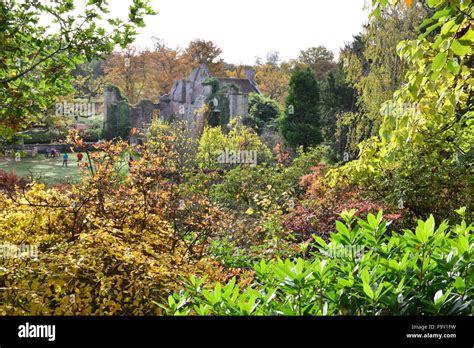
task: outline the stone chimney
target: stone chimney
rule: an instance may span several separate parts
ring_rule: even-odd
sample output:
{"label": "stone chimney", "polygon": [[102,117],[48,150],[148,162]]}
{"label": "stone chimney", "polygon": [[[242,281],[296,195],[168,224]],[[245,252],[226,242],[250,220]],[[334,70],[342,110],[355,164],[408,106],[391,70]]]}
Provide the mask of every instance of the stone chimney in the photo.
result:
{"label": "stone chimney", "polygon": [[255,82],[255,74],[256,74],[254,69],[249,67],[250,68],[245,68],[245,78],[249,80],[253,85]]}

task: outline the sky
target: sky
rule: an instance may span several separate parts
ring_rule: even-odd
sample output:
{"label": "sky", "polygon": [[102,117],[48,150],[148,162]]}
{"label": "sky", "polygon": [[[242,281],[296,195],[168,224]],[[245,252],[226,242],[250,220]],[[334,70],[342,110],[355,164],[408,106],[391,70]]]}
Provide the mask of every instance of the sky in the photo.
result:
{"label": "sky", "polygon": [[[279,51],[281,60],[296,58],[301,50],[321,45],[327,46],[337,57],[341,47],[352,40],[352,36],[358,34],[362,29],[363,24],[367,22],[368,11],[364,9],[365,0],[183,0],[151,0],[152,7],[160,14],[147,18],[145,28],[140,28],[140,33],[133,45],[143,48],[152,48],[152,37],[157,37],[163,40],[168,46],[185,48],[189,42],[195,39],[211,40],[223,50],[222,58],[229,63],[251,65],[255,63],[255,57],[261,57],[264,61],[269,51]],[[110,16],[125,17],[130,0],[110,0],[111,8]]]}

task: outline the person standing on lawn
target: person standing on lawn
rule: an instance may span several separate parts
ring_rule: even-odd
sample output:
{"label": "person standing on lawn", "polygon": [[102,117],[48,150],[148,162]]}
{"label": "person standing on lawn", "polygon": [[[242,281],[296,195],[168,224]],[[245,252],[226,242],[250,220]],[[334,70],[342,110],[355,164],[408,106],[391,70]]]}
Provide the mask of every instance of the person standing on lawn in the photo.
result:
{"label": "person standing on lawn", "polygon": [[83,157],[83,154],[81,153],[77,153],[77,165],[80,166],[81,166],[82,161]]}
{"label": "person standing on lawn", "polygon": [[61,166],[65,166],[67,169],[68,159],[69,157],[67,153],[64,153],[63,158],[63,165]]}

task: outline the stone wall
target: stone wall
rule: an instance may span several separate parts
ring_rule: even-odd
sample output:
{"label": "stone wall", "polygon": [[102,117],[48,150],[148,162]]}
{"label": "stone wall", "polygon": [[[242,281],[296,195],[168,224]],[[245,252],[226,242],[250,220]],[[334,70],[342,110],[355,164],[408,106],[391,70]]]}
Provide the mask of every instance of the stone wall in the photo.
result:
{"label": "stone wall", "polygon": [[[169,95],[162,96],[157,104],[149,100],[141,100],[136,106],[130,106],[127,100],[116,86],[109,85],[105,88],[104,97],[104,134],[107,139],[119,136],[127,138],[132,128],[145,130],[151,122],[154,114],[158,111],[161,121],[182,120],[186,123],[194,136],[198,136],[206,123],[206,114],[203,107],[213,92],[212,86],[203,83],[211,77],[210,70],[203,65],[194,69],[190,76],[186,79],[175,81]],[[246,72],[246,79],[217,78],[221,91],[217,93],[226,99],[225,121],[229,121],[236,117],[246,117],[248,113],[248,94],[252,92],[260,93],[255,83],[255,72],[250,68]]]}
{"label": "stone wall", "polygon": [[143,131],[147,129],[151,122],[155,111],[159,109],[159,104],[156,104],[149,100],[144,99],[134,106],[129,105],[127,99],[122,95],[117,86],[109,85],[105,87],[104,96],[104,135],[106,139],[110,139],[119,136],[123,138],[128,138],[131,129],[136,128]]}
{"label": "stone wall", "polygon": [[248,115],[248,96],[240,93],[233,93],[228,95],[229,101],[229,119],[232,120],[233,118],[240,117],[242,118]]}
{"label": "stone wall", "polygon": [[104,132],[103,136],[107,139],[111,139],[119,136],[125,138],[128,136],[131,128],[131,120],[130,116],[131,112],[128,101],[121,93],[119,87],[112,85],[107,85],[104,90],[104,126],[103,128]]}
{"label": "stone wall", "polygon": [[154,113],[158,106],[149,100],[143,99],[135,106],[130,108],[130,113],[131,127],[136,128],[140,130],[146,130],[151,123]]}

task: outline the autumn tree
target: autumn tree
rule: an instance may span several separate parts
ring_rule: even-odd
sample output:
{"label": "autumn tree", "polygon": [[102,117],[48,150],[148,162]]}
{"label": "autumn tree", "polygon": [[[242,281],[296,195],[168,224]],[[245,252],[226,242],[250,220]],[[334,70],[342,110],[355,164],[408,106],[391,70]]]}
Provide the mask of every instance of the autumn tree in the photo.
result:
{"label": "autumn tree", "polygon": [[116,53],[107,59],[105,71],[107,81],[119,87],[131,103],[135,103],[142,99],[149,99],[155,101],[162,95],[169,93],[173,85],[174,81],[184,78],[188,75],[192,67],[184,53],[178,48],[174,48],[170,47],[160,39],[155,37],[154,40],[154,48],[151,50],[143,50],[139,51],[133,47],[127,47],[126,49]]}
{"label": "autumn tree", "polygon": [[266,63],[275,66],[279,66],[281,62],[280,53],[279,51],[271,51],[267,53],[266,58]]}
{"label": "autumn tree", "polygon": [[228,77],[241,79],[245,78],[245,70],[251,66],[242,65],[242,64],[237,65],[231,64],[225,64],[226,66],[226,71],[225,75]]}
{"label": "autumn tree", "polygon": [[330,72],[336,68],[336,64],[334,60],[334,54],[324,46],[318,46],[316,47],[312,47],[305,50],[301,50],[298,58],[295,63],[298,65],[301,65],[309,67],[320,81],[324,80]]}
{"label": "autumn tree", "polygon": [[183,57],[188,63],[190,68],[194,68],[198,67],[203,64],[207,66],[213,76],[222,76],[225,74],[224,63],[223,59],[220,57],[222,53],[222,49],[217,46],[211,41],[207,41],[199,39],[195,39],[197,40],[191,41],[183,53]]}
{"label": "autumn tree", "polygon": [[82,98],[87,98],[89,99],[103,95],[103,87],[105,82],[104,75],[104,61],[100,59],[95,59],[95,60],[78,65],[72,72],[74,78],[73,85],[74,89],[75,97]]}
{"label": "autumn tree", "polygon": [[269,52],[265,63],[262,63],[261,59],[257,58],[255,67],[256,73],[256,81],[263,94],[283,105],[288,91],[288,85],[291,73],[290,65],[284,62],[280,63],[279,52]]}
{"label": "autumn tree", "polygon": [[146,87],[145,92],[146,95],[154,94],[159,96],[170,92],[174,81],[185,77],[189,70],[186,60],[183,56],[183,52],[178,48],[174,48],[170,47],[164,42],[158,38],[154,38],[154,49],[151,51],[145,51],[144,53],[149,64],[153,78],[148,82],[149,86],[153,88],[153,91],[148,92]]}
{"label": "autumn tree", "polygon": [[151,74],[148,60],[146,56],[135,47],[129,46],[123,50],[115,53],[106,61],[105,69],[105,77],[107,82],[119,87],[131,104],[135,104],[141,99],[145,97],[144,92],[145,86],[151,81]]}

